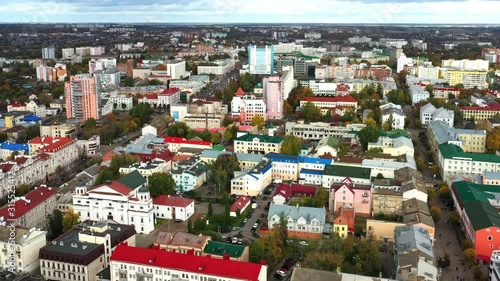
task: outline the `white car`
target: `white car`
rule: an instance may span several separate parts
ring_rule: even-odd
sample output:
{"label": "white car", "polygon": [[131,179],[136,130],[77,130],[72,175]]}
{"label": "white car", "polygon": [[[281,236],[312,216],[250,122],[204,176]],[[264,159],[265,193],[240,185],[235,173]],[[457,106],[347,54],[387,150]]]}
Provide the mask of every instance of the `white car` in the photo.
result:
{"label": "white car", "polygon": [[308,246],[309,245],[308,242],[304,241],[300,241],[299,244],[302,246]]}
{"label": "white car", "polygon": [[276,273],[281,276],[284,277],[286,276],[286,273],[284,271],[280,270],[279,269]]}
{"label": "white car", "polygon": [[230,243],[236,244],[238,242],[238,238],[237,237],[233,237],[232,240],[232,242]]}

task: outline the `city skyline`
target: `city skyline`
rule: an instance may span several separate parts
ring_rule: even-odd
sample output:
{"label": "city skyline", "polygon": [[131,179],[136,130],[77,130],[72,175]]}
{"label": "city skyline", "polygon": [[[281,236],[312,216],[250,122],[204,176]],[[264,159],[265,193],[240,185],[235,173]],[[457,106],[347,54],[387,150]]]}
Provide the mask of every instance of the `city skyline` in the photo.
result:
{"label": "city skyline", "polygon": [[15,2],[9,2],[0,7],[0,23],[70,23],[74,22],[83,23],[144,23],[148,22],[169,23],[338,23],[353,24],[357,23],[376,24],[485,24],[495,25],[500,23],[496,13],[500,8],[500,1],[481,0],[459,1],[435,1],[431,2],[419,0],[407,1],[390,0],[386,1],[376,0],[347,1],[337,0],[318,0],[308,1],[306,6],[301,0],[278,0],[274,1],[258,0],[251,1],[235,0],[171,0],[157,1],[153,0],[137,1],[127,0],[123,1],[107,0],[98,1],[88,0],[67,0],[43,1],[20,0]]}

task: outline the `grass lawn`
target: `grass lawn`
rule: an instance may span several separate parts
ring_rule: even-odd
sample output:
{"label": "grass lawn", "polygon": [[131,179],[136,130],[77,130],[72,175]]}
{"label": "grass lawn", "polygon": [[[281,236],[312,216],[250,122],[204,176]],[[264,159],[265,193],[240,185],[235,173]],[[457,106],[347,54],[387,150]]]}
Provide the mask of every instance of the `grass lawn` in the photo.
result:
{"label": "grass lawn", "polygon": [[154,226],[155,229],[159,228],[161,225],[167,221],[166,219],[156,218],[156,222]]}
{"label": "grass lawn", "polygon": [[355,219],[355,234],[358,235],[365,235],[366,229],[366,223],[367,219],[366,217],[356,216]]}

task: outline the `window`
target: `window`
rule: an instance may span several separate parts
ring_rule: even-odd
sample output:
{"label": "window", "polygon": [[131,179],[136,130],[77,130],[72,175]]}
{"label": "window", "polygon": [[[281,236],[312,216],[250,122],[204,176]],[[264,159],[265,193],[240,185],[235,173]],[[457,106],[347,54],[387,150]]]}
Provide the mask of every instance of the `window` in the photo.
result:
{"label": "window", "polygon": [[492,236],[488,236],[488,240],[491,241],[493,237]]}

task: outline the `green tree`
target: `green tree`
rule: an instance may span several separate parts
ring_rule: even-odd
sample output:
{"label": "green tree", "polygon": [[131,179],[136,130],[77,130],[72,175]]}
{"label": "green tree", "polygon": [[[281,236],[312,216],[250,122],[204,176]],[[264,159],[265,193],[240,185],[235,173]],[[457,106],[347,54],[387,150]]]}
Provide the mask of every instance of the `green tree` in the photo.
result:
{"label": "green tree", "polygon": [[171,174],[167,173],[153,173],[148,179],[149,186],[149,190],[152,197],[157,197],[161,195],[168,195],[175,194],[176,190],[176,184]]}
{"label": "green tree", "polygon": [[259,130],[265,125],[265,121],[263,117],[260,115],[254,115],[251,122],[252,124],[252,126],[257,126]]}
{"label": "green tree", "polygon": [[187,223],[187,232],[191,234],[193,234],[193,228],[192,221],[189,219]]}
{"label": "green tree", "polygon": [[209,217],[213,215],[213,207],[211,201],[208,206],[208,212],[207,214]]}
{"label": "green tree", "polygon": [[302,144],[299,138],[295,136],[291,135],[287,135],[284,139],[281,148],[280,153],[283,154],[298,156],[300,153]]}
{"label": "green tree", "polygon": [[230,226],[231,225],[230,208],[230,204],[228,203],[226,203],[225,206],[224,216],[223,227],[226,228]]}
{"label": "green tree", "polygon": [[436,223],[440,220],[441,210],[439,207],[435,206],[431,207],[429,211],[432,217],[434,222]]}
{"label": "green tree", "polygon": [[420,157],[417,157],[415,161],[416,161],[417,170],[421,172],[423,172],[425,169],[425,161],[423,157],[419,156]]}
{"label": "green tree", "polygon": [[128,76],[127,76],[124,81],[124,86],[127,87],[134,87],[135,83],[135,82],[133,78],[134,77]]}
{"label": "green tree", "polygon": [[368,144],[370,142],[376,142],[378,139],[380,135],[380,131],[377,127],[373,126],[366,126],[366,127],[359,131],[359,140],[364,150],[367,150]]}
{"label": "green tree", "polygon": [[189,127],[183,122],[176,122],[168,127],[167,130],[167,135],[170,136],[175,137],[179,137],[186,138],[188,134],[189,130]]}
{"label": "green tree", "polygon": [[63,224],[63,228],[65,232],[69,230],[75,225],[79,223],[79,214],[74,212],[73,209],[70,208],[66,213],[63,218],[62,222]]}
{"label": "green tree", "polygon": [[483,273],[483,271],[479,266],[475,266],[473,270],[473,274],[474,280],[475,280],[479,281],[484,280]]}
{"label": "green tree", "polygon": [[368,126],[372,126],[376,127],[378,126],[376,121],[372,118],[367,118],[364,123],[365,124]]}
{"label": "green tree", "polygon": [[159,81],[161,80],[156,79],[152,79],[148,81],[148,85],[154,86],[157,85],[163,85],[163,82]]}
{"label": "green tree", "polygon": [[41,125],[38,124],[30,126],[25,129],[25,135],[27,140],[30,140],[36,138],[40,136],[40,126]]}
{"label": "green tree", "polygon": [[211,141],[213,144],[217,144],[221,142],[222,136],[222,134],[218,131],[214,131],[216,132],[211,133]]}
{"label": "green tree", "polygon": [[448,219],[451,224],[456,226],[460,225],[460,217],[457,211],[453,211],[449,213],[449,219]]}
{"label": "green tree", "polygon": [[22,196],[23,196],[28,193],[29,193],[30,189],[30,188],[28,184],[20,184],[15,190],[15,195],[19,197]]}
{"label": "green tree", "polygon": [[55,209],[52,214],[49,215],[49,240],[53,240],[60,236],[60,235],[64,233],[63,219],[63,215],[62,212],[57,209]]}
{"label": "green tree", "polygon": [[216,160],[211,167],[211,175],[210,180],[213,184],[216,193],[221,193],[227,191],[229,191],[230,187],[230,181],[234,176],[234,171],[239,171],[240,169],[239,162],[234,154],[224,154],[218,156]]}
{"label": "green tree", "polygon": [[392,113],[391,113],[389,117],[385,123],[383,125],[383,130],[386,131],[392,131],[393,129],[393,123],[394,119]]}
{"label": "green tree", "polygon": [[321,117],[322,117],[321,110],[312,103],[310,102],[306,102],[302,107],[302,116],[306,122],[315,122],[320,121]]}
{"label": "green tree", "polygon": [[486,145],[489,151],[496,151],[500,150],[500,128],[496,127],[487,134]]}
{"label": "green tree", "polygon": [[347,109],[342,117],[342,122],[349,122],[358,123],[355,121],[359,121],[357,116],[354,110],[352,109]]}
{"label": "green tree", "polygon": [[2,131],[0,131],[0,142],[5,142],[8,138],[8,137],[7,133],[6,133]]}
{"label": "green tree", "polygon": [[464,256],[465,260],[469,265],[473,265],[476,261],[477,260],[477,256],[476,252],[474,248],[469,248],[465,250],[464,251]]}
{"label": "green tree", "polygon": [[462,250],[465,250],[470,248],[474,248],[474,246],[473,242],[469,239],[465,239],[461,241],[461,246]]}
{"label": "green tree", "polygon": [[139,103],[132,108],[131,113],[130,115],[134,118],[138,118],[140,122],[139,126],[142,126],[150,121],[153,110],[149,104],[150,103]]}
{"label": "green tree", "polygon": [[250,262],[256,263],[260,263],[260,261],[264,259],[266,254],[265,250],[265,246],[266,246],[264,241],[260,239],[256,239],[252,245],[251,243],[250,250]]}

